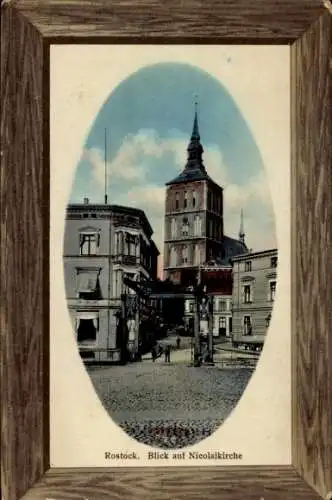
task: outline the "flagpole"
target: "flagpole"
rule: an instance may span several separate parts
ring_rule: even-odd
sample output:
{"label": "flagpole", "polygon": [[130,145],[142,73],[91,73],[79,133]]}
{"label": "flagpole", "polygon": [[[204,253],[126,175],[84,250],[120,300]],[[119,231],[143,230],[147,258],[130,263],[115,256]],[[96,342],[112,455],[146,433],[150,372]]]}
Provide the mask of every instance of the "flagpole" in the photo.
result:
{"label": "flagpole", "polygon": [[105,133],[104,156],[105,154],[104,161],[104,176],[105,174],[104,183],[105,181],[104,188],[105,188],[104,199],[105,204],[107,205],[108,201],[107,190],[107,130],[105,127]]}

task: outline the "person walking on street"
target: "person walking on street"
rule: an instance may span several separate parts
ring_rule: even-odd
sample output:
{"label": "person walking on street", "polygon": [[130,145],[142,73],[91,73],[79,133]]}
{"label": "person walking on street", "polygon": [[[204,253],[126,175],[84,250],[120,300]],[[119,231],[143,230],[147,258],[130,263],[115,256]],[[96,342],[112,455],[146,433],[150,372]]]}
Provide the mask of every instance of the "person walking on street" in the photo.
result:
{"label": "person walking on street", "polygon": [[181,348],[180,347],[181,339],[179,335],[177,335],[176,342],[177,349]]}
{"label": "person walking on street", "polygon": [[171,349],[169,345],[166,345],[164,349],[165,355],[165,362],[170,362],[170,353]]}
{"label": "person walking on street", "polygon": [[157,357],[157,355],[156,348],[154,347],[152,347],[151,352],[152,358],[152,360],[154,363]]}
{"label": "person walking on street", "polygon": [[142,360],[142,346],[140,341],[138,345],[137,356],[137,361],[141,362]]}
{"label": "person walking on street", "polygon": [[163,353],[163,347],[160,345],[158,345],[158,353],[157,357],[161,357]]}

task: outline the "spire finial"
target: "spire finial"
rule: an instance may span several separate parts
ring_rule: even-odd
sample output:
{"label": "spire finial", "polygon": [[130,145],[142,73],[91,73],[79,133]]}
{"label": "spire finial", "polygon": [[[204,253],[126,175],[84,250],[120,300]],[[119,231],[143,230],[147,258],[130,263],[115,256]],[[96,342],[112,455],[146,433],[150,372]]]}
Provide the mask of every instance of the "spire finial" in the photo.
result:
{"label": "spire finial", "polygon": [[244,230],[243,213],[243,208],[241,208],[241,217],[240,226],[239,235],[239,239],[242,244],[245,244],[245,235]]}
{"label": "spire finial", "polygon": [[107,159],[108,161],[107,152],[107,129],[105,128],[105,138],[104,163],[104,186],[105,191],[104,194],[104,202],[107,206],[108,201],[107,184]]}
{"label": "spire finial", "polygon": [[195,115],[197,114],[198,106],[198,94],[194,94],[194,103],[195,111]]}
{"label": "spire finial", "polygon": [[191,139],[199,141],[200,139],[200,137],[198,127],[198,96],[196,93],[194,96],[194,106],[195,110],[194,119],[193,129]]}

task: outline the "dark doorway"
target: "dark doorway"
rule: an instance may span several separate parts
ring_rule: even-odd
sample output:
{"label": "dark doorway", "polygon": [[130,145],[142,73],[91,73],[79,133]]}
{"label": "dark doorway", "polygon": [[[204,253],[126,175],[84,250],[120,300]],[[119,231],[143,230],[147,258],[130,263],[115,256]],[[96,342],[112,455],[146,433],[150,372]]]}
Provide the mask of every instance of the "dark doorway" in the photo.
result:
{"label": "dark doorway", "polygon": [[226,318],[224,317],[220,317],[219,320],[219,335],[222,336],[226,336]]}
{"label": "dark doorway", "polygon": [[97,334],[93,319],[80,319],[79,321],[79,325],[77,333],[77,340],[79,343],[87,341],[96,341],[96,338]]}

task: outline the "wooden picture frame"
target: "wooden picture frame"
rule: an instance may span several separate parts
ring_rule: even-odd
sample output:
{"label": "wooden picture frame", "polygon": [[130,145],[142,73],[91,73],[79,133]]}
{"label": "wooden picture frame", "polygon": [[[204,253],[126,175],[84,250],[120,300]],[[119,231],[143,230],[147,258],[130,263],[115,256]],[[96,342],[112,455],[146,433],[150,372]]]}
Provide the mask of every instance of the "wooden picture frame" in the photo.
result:
{"label": "wooden picture frame", "polygon": [[[259,0],[198,1],[116,0],[110,2],[99,0],[8,0],[2,4],[1,85],[1,365],[2,397],[1,408],[2,496],[3,500],[15,500],[25,495],[26,500],[79,500],[144,499],[306,500],[329,497],[332,488],[332,146],[332,6],[328,0]],[[292,222],[292,466],[254,467],[110,469],[70,470],[49,469],[49,200],[49,83],[50,45],[61,43],[202,43],[291,44]]]}

